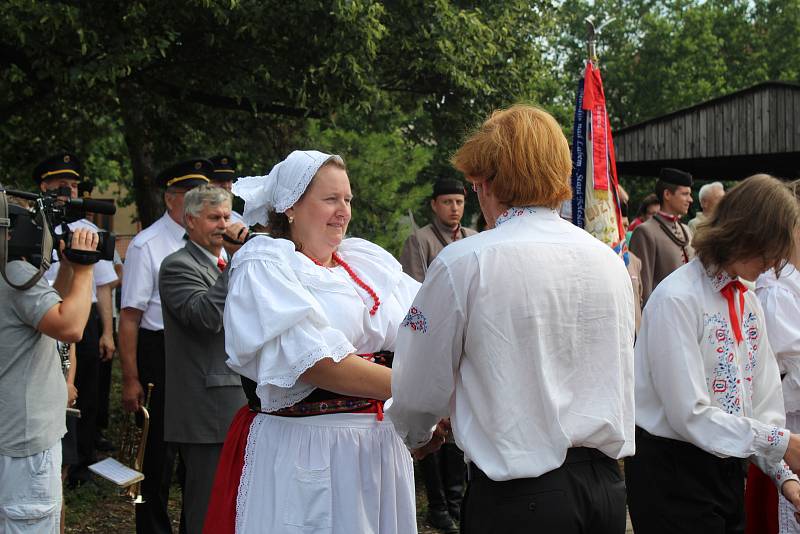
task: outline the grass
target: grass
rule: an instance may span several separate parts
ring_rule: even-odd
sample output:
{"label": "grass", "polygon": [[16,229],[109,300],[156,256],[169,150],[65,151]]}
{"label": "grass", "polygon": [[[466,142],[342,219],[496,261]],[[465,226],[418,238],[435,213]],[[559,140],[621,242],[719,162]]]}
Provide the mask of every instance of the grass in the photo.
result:
{"label": "grass", "polygon": [[[105,480],[95,476],[92,483],[85,484],[75,489],[64,489],[64,500],[66,507],[65,531],[70,534],[126,534],[135,532],[135,508],[128,496],[122,496],[117,486]],[[115,358],[113,366],[110,405],[110,416],[109,427],[105,434],[117,447],[125,419],[121,406],[121,371],[118,358]],[[181,505],[181,492],[177,483],[171,487],[169,510],[174,532],[178,533]],[[417,509],[419,534],[434,534],[438,532],[424,524],[424,517],[427,507],[421,483],[417,490]],[[102,453],[97,454],[102,460]]]}

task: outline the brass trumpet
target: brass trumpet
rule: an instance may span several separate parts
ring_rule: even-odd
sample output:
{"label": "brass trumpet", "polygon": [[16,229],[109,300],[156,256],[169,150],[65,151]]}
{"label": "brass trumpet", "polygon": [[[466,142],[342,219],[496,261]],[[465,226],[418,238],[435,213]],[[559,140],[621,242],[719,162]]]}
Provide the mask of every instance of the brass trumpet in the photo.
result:
{"label": "brass trumpet", "polygon": [[[122,434],[122,439],[117,460],[126,465],[130,465],[133,470],[141,472],[143,464],[150,422],[149,410],[149,404],[154,384],[148,382],[144,405],[138,408],[142,415],[142,423],[140,428],[136,421],[136,415],[132,414],[126,421]],[[141,480],[132,484],[125,489],[123,494],[129,497],[133,504],[141,504],[145,502],[140,492]]]}

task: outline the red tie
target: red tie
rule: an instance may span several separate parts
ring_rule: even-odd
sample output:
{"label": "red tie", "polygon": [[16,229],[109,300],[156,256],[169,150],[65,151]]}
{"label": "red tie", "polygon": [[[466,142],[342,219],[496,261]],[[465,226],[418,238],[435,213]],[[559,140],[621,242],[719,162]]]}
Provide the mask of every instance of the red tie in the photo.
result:
{"label": "red tie", "polygon": [[[730,281],[722,290],[721,293],[725,298],[728,304],[729,317],[737,344],[741,342],[743,338],[741,330],[741,323],[744,310],[744,293],[748,288],[738,280]],[[737,315],[735,307],[735,292],[737,289],[739,293],[739,317],[737,320]]]}
{"label": "red tie", "polygon": [[217,263],[217,265],[220,271],[224,271],[227,265],[227,263],[225,259],[221,257],[219,257]]}

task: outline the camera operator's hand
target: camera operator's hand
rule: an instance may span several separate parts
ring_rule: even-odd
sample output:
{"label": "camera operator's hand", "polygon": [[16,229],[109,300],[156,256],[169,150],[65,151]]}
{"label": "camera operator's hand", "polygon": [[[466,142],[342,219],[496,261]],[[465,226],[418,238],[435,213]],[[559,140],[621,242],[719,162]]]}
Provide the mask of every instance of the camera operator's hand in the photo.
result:
{"label": "camera operator's hand", "polygon": [[[76,228],[72,235],[71,248],[74,250],[91,252],[97,250],[98,240],[98,234],[86,228]],[[66,266],[71,267],[73,271],[84,271],[93,269],[93,265],[86,265],[70,262],[64,254],[61,254],[61,262]],[[60,249],[63,251],[63,247]]]}
{"label": "camera operator's hand", "polygon": [[123,408],[128,412],[135,412],[139,410],[139,407],[143,405],[144,401],[144,392],[138,379],[127,380],[123,380],[122,397]]}

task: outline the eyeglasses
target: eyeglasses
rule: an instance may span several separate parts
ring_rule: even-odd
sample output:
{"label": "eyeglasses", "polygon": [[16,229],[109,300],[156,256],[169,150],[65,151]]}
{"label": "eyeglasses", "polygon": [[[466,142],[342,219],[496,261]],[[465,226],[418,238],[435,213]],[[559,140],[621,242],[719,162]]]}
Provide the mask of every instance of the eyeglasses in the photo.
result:
{"label": "eyeglasses", "polygon": [[496,175],[496,171],[488,177],[480,182],[472,182],[472,188],[473,192],[479,192],[482,184],[486,182],[492,181]]}

